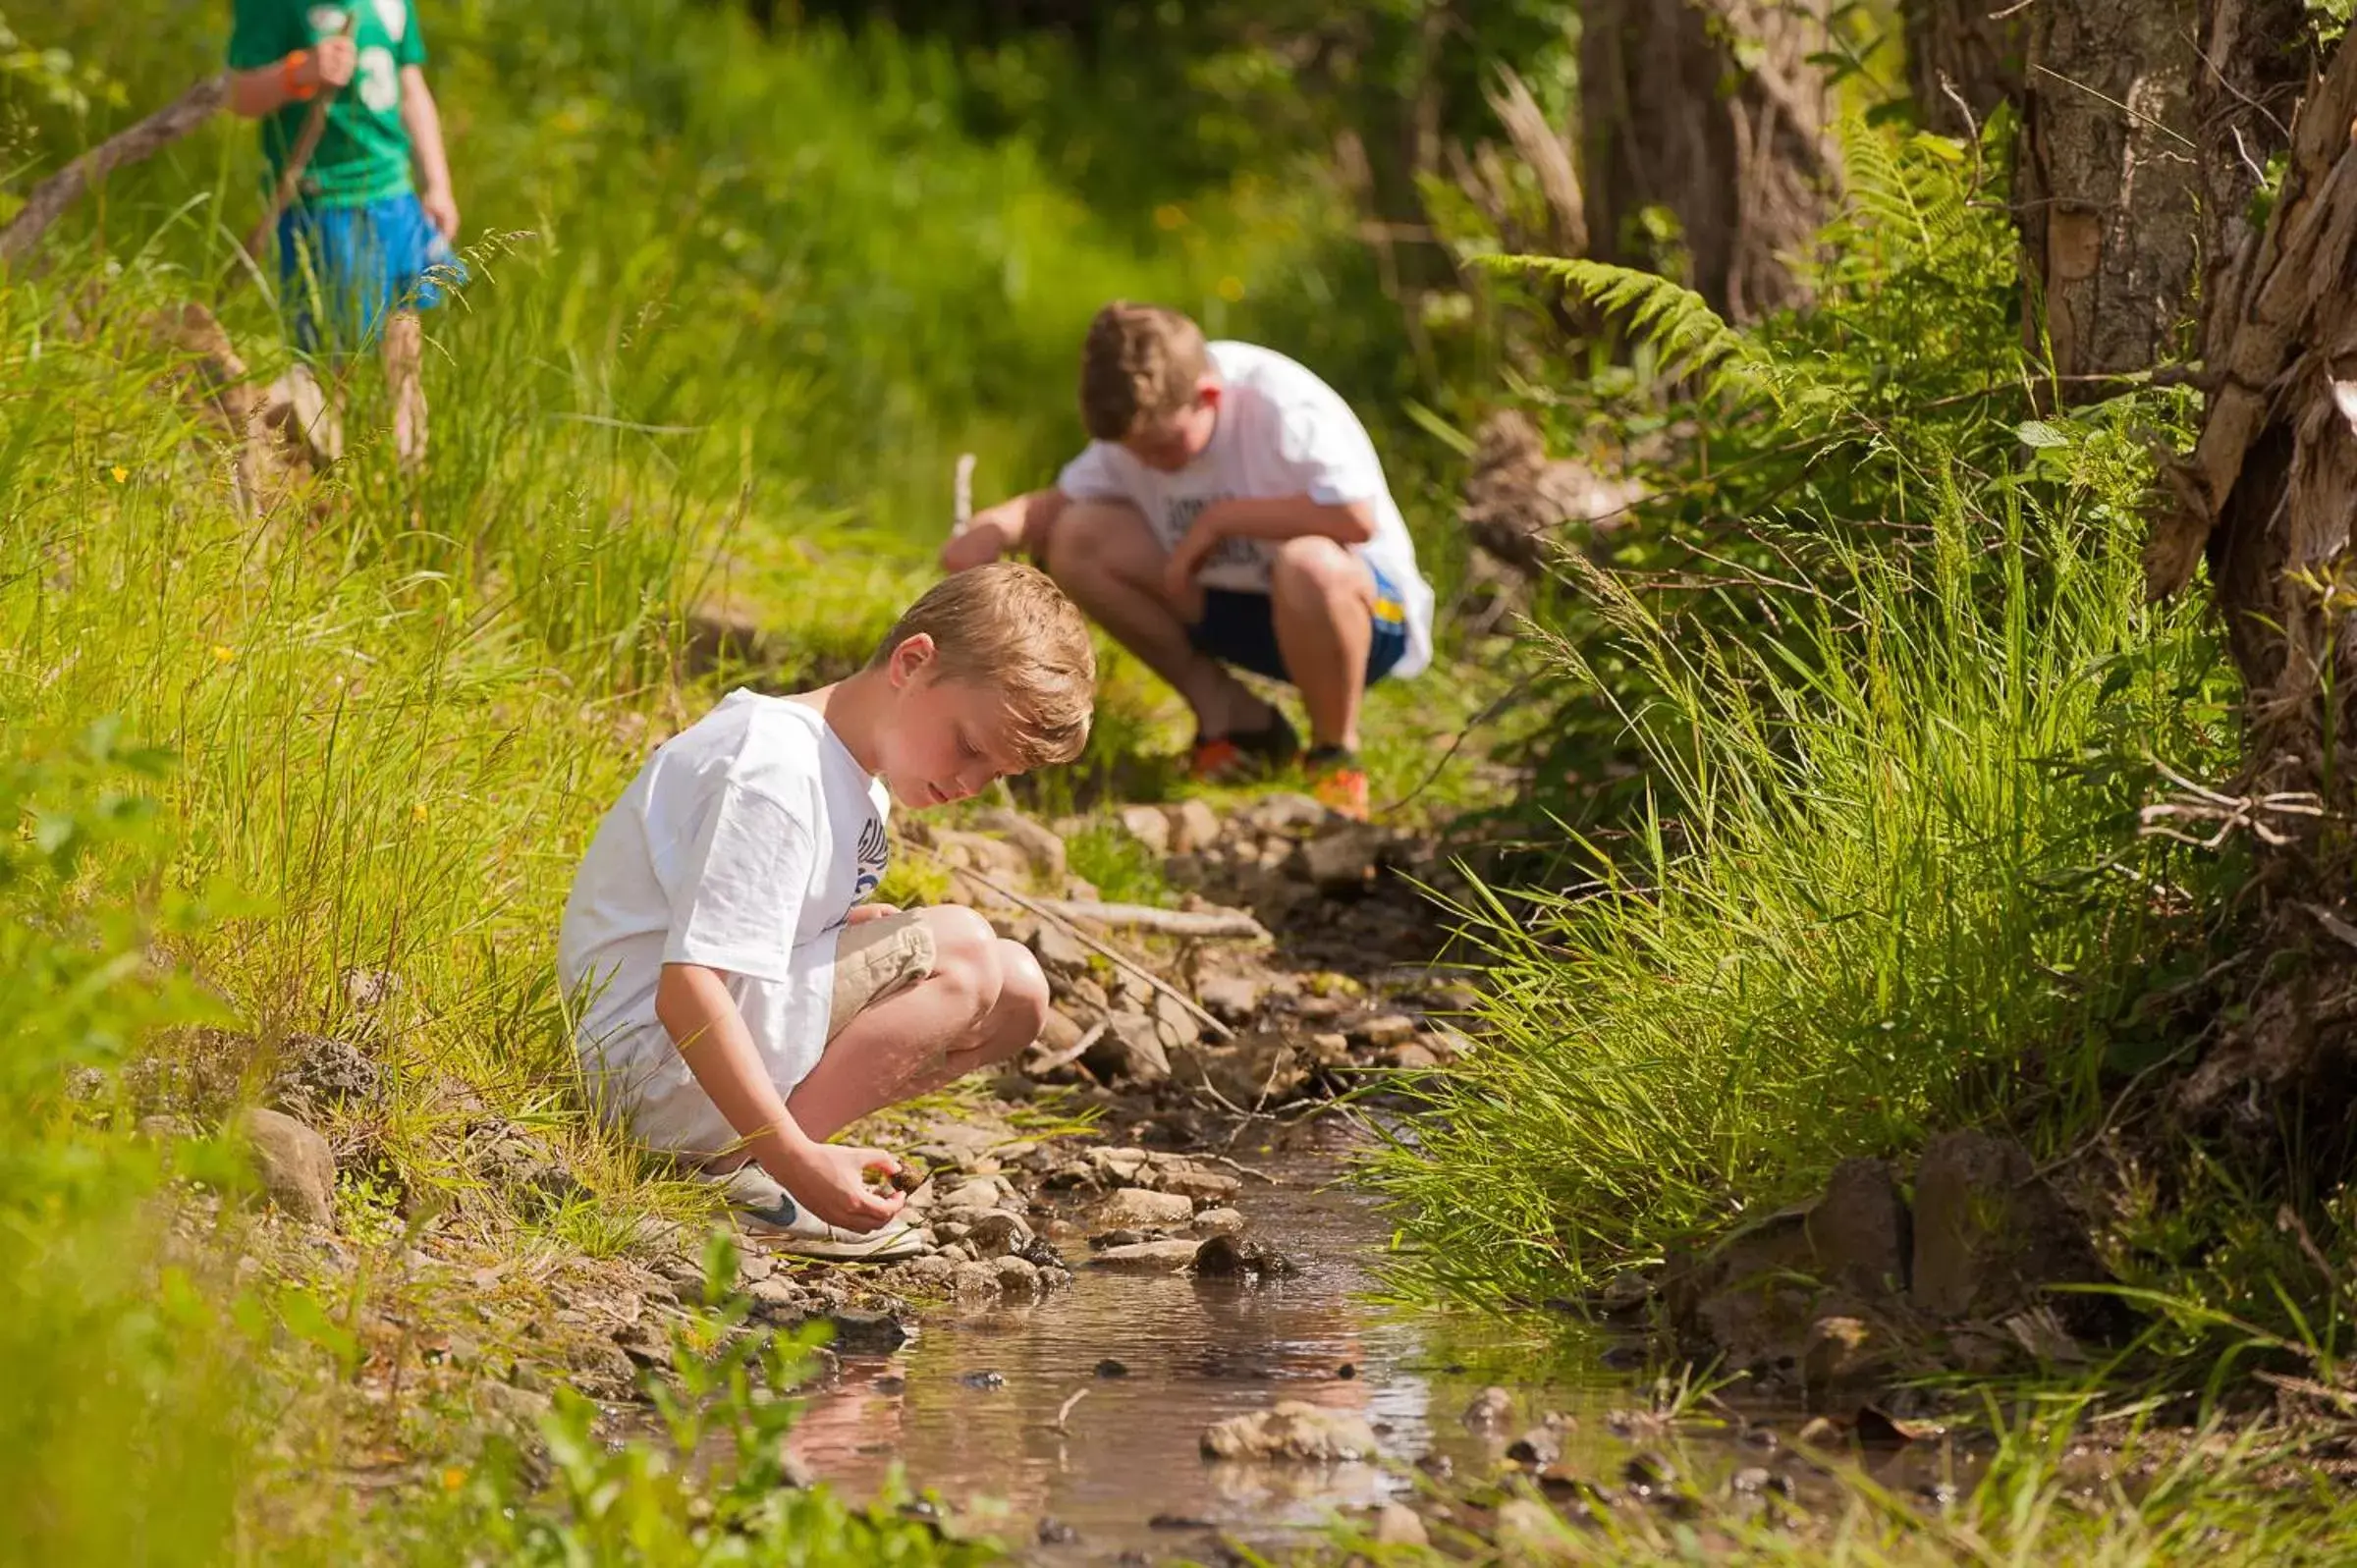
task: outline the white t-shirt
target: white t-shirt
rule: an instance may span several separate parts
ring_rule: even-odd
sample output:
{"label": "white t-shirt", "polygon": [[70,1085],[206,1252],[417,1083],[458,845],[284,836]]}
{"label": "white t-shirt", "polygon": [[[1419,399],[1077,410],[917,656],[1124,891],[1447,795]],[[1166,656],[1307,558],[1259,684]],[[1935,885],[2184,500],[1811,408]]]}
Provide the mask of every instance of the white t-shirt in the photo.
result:
{"label": "white t-shirt", "polygon": [[[1223,340],[1207,348],[1225,389],[1215,431],[1207,450],[1180,471],[1166,473],[1141,462],[1118,443],[1094,442],[1063,468],[1056,487],[1073,499],[1126,499],[1143,513],[1168,550],[1177,546],[1199,512],[1217,500],[1306,496],[1321,504],[1373,503],[1375,536],[1354,550],[1382,572],[1401,598],[1409,646],[1392,673],[1409,676],[1429,666],[1434,594],[1417,569],[1411,537],[1390,493],[1372,441],[1345,402],[1310,370],[1274,350]],[[1197,579],[1205,586],[1268,593],[1273,544],[1265,540],[1230,538],[1213,553]]]}
{"label": "white t-shirt", "polygon": [[851,907],[874,891],[887,865],[889,793],[858,763],[817,711],[801,703],[738,689],[700,721],[660,747],[601,822],[573,884],[558,942],[558,971],[569,997],[589,996],[575,1038],[598,1104],[657,1147],[714,1152],[732,1139],[655,1014],[655,991],[665,962],[698,963],[720,971],[782,1096],[815,1068],[827,1041],[836,938]]}

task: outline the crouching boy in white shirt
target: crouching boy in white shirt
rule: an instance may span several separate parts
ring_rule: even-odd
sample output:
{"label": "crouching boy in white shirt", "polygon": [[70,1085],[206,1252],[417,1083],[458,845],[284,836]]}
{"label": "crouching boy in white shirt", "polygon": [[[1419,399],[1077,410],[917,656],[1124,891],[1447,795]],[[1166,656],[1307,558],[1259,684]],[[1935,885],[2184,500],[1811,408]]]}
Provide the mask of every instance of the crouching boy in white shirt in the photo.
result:
{"label": "crouching boy in white shirt", "polygon": [[1094,697],[1094,657],[1082,617],[1042,572],[1004,563],[939,583],[904,615],[866,668],[838,684],[783,698],[740,690],[657,751],[601,823],[571,889],[559,941],[558,970],[569,995],[583,1000],[576,1039],[594,1103],[653,1147],[679,1154],[724,1182],[742,1225],[809,1255],[886,1259],[917,1250],[899,1194],[866,1178],[900,1168],[890,1154],[827,1141],[858,1118],[1014,1055],[1036,1038],[1050,998],[1034,957],[962,906],[904,912],[866,900],[886,870],[890,803],[923,809],[971,796],[996,779],[1074,757],[1085,739]]}

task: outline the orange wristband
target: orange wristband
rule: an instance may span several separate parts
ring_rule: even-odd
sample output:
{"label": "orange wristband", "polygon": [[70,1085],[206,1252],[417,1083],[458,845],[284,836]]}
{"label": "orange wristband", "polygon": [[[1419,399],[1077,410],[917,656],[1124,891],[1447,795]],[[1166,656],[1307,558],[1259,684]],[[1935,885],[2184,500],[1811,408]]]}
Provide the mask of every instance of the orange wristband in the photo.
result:
{"label": "orange wristband", "polygon": [[316,96],[318,88],[316,82],[301,82],[296,76],[301,67],[310,60],[310,51],[299,48],[286,55],[281,62],[282,84],[289,98],[306,101]]}

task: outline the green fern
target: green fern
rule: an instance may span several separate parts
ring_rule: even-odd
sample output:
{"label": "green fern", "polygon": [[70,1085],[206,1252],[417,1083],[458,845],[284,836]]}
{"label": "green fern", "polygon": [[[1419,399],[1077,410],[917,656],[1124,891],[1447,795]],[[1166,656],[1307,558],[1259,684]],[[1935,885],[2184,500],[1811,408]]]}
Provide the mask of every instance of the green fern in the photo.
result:
{"label": "green fern", "polygon": [[1669,378],[1695,377],[1707,396],[1778,396],[1774,363],[1751,339],[1723,319],[1698,293],[1652,272],[1586,259],[1523,255],[1496,255],[1481,259],[1496,270],[1539,276],[1555,282],[1602,311],[1617,318],[1632,340],[1659,352]]}

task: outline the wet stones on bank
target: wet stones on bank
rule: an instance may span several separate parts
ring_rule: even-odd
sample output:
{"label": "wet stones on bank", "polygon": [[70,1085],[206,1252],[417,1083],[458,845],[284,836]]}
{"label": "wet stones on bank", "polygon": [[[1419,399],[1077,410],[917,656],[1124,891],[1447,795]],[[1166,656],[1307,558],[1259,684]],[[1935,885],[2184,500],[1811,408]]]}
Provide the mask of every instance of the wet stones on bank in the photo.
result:
{"label": "wet stones on bank", "polygon": [[[333,1389],[356,1486],[403,1486],[497,1437],[528,1451],[561,1385],[598,1401],[617,1432],[646,1421],[642,1400],[671,1378],[676,1346],[722,1324],[732,1336],[829,1324],[837,1355],[888,1354],[928,1315],[1039,1310],[1081,1270],[1182,1271],[1260,1281],[1293,1268],[1280,1246],[1249,1233],[1250,1172],[1204,1144],[1251,1115],[1265,1116],[1402,1068],[1428,1067],[1465,1048],[1445,1017],[1466,999],[1409,963],[1430,957],[1430,926],[1395,871],[1424,850],[1412,840],[1331,820],[1303,797],[1273,796],[1222,814],[1197,801],[1127,811],[1124,830],[1158,851],[1183,919],[1167,931],[1096,915],[1094,890],[1071,880],[1062,837],[1007,811],[918,837],[952,871],[950,892],[1037,951],[1055,989],[1055,1020],[1024,1059],[977,1096],[877,1131],[925,1176],[909,1202],[930,1245],[918,1260],[886,1269],[824,1266],[742,1244],[715,1251],[713,1216],[688,1186],[641,1187],[630,1157],[570,1110],[515,1115],[475,1086],[409,1054],[424,1017],[397,972],[354,969],[340,976],[328,1033],[189,1032],[110,1082],[79,1086],[93,1113],[134,1121],[173,1173],[174,1261],[334,1303],[334,1353],[349,1369]],[[547,1103],[546,1093],[497,1095],[502,1105]],[[1067,919],[1044,918],[1027,904],[1052,897]]]}

